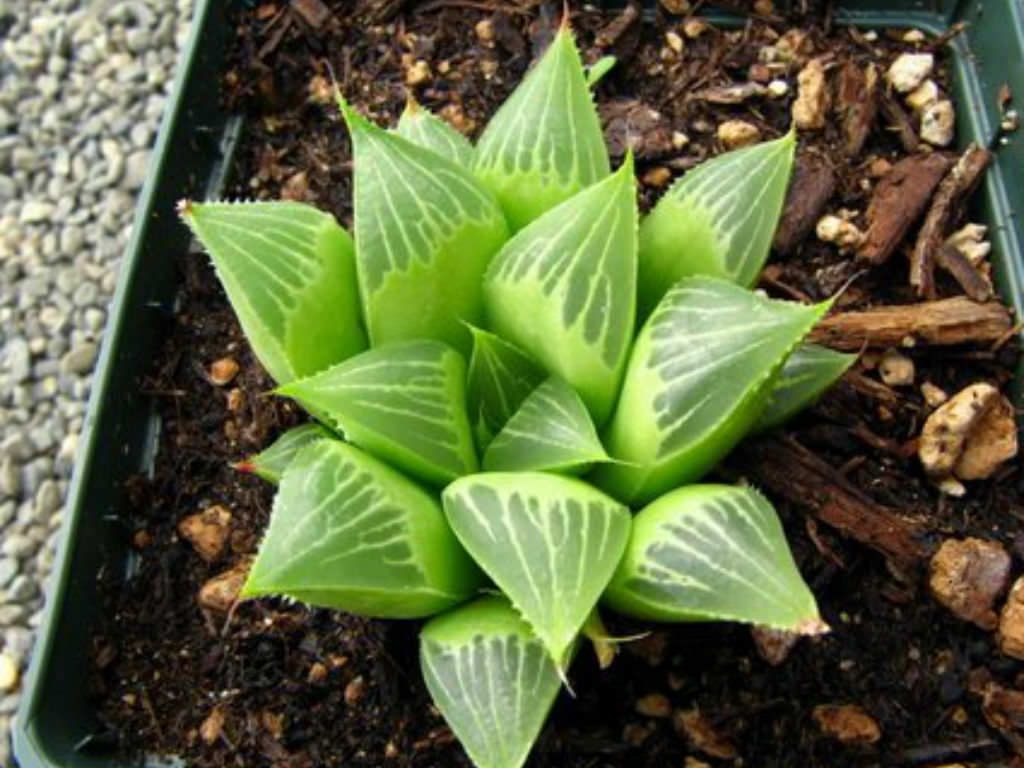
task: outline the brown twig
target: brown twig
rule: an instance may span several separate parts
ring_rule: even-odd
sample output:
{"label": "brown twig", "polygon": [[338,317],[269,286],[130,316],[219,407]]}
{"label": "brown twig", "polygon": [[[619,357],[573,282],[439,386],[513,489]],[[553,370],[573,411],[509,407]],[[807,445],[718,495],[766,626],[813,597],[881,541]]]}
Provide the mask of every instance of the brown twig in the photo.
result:
{"label": "brown twig", "polygon": [[934,254],[935,265],[950,274],[962,288],[967,296],[976,302],[985,302],[992,298],[993,292],[992,286],[988,279],[954,246],[945,242]]}
{"label": "brown twig", "polygon": [[909,117],[902,107],[891,95],[883,93],[880,99],[879,106],[890,127],[896,134],[906,152],[911,153],[916,152],[920,144],[919,138]]}
{"label": "brown twig", "polygon": [[861,311],[838,313],[824,319],[810,334],[810,340],[841,350],[854,351],[865,345],[880,348],[900,345],[907,339],[937,346],[943,346],[967,343],[985,343],[998,341],[1012,326],[1009,311],[999,302],[977,303],[964,296],[906,305],[881,306]]}
{"label": "brown twig", "polygon": [[[935,297],[934,272],[936,254],[960,217],[964,201],[977,187],[992,158],[991,152],[972,144],[960,157],[939,184],[910,258],[910,282],[919,296],[931,298]],[[954,272],[954,277],[959,280],[958,274]]]}

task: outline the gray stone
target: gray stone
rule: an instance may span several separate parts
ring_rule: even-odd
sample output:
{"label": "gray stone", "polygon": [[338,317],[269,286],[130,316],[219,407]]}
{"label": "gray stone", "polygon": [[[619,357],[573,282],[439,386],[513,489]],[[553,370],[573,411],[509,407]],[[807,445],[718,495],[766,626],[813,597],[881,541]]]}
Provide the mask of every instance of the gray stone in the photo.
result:
{"label": "gray stone", "polygon": [[17,561],[15,559],[7,557],[0,557],[0,589],[5,589],[18,574],[19,568]]}
{"label": "gray stone", "polygon": [[132,191],[140,189],[143,185],[147,175],[150,153],[148,149],[133,151],[127,158],[125,162],[124,174],[122,180],[122,187],[127,190]]}
{"label": "gray stone", "polygon": [[23,534],[17,533],[11,533],[6,536],[0,548],[0,553],[10,558],[21,559],[35,553],[38,547],[38,543],[31,538]]}
{"label": "gray stone", "polygon": [[26,603],[31,600],[39,594],[39,589],[33,579],[26,575],[22,574],[15,577],[10,583],[6,590],[8,599],[16,603]]}
{"label": "gray stone", "polygon": [[51,479],[42,482],[35,496],[35,513],[38,519],[43,520],[59,510],[62,504],[62,495],[59,486],[56,481]]}
{"label": "gray stone", "polygon": [[94,342],[84,342],[75,346],[61,358],[61,369],[63,373],[79,375],[90,372],[95,362],[98,349]]}
{"label": "gray stone", "polygon": [[0,463],[0,497],[15,498],[20,494],[21,486],[20,468],[15,462],[14,458],[10,456],[5,456]]}
{"label": "gray stone", "polygon": [[0,627],[10,627],[22,624],[28,615],[28,613],[24,607],[20,605],[8,603],[0,606]]}
{"label": "gray stone", "polygon": [[20,383],[28,379],[31,369],[31,353],[27,342],[24,338],[13,337],[6,343],[4,359],[6,367],[14,383]]}
{"label": "gray stone", "polygon": [[19,219],[23,224],[30,224],[44,222],[52,219],[55,208],[54,204],[44,201],[27,201],[22,207]]}
{"label": "gray stone", "polygon": [[27,629],[20,627],[11,627],[4,631],[3,636],[3,651],[23,665],[28,659],[32,649],[34,641],[32,633]]}

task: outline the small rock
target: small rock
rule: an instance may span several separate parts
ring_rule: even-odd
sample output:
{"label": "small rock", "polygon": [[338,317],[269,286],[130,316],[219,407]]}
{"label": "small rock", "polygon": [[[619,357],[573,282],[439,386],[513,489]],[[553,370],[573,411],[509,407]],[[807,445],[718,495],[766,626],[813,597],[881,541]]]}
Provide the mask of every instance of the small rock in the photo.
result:
{"label": "small rock", "polygon": [[635,711],[642,716],[654,718],[667,718],[671,716],[672,712],[672,705],[668,698],[662,694],[649,694],[638,699],[635,703]]}
{"label": "small rock", "polygon": [[44,222],[52,218],[56,207],[52,203],[41,201],[28,201],[23,204],[19,217],[19,221],[24,224],[32,224]]}
{"label": "small rock", "polygon": [[955,130],[955,108],[950,100],[941,100],[928,106],[922,113],[920,133],[922,140],[934,146],[941,147],[947,146],[953,141]]}
{"label": "small rock", "polygon": [[687,739],[695,748],[711,757],[727,760],[735,759],[738,753],[734,745],[725,737],[716,731],[698,709],[680,710],[673,715],[673,724],[677,733]]}
{"label": "small rock", "polygon": [[673,131],[671,138],[671,142],[674,149],[679,150],[683,149],[690,143],[690,139],[685,133],[678,131]]}
{"label": "small rock", "polygon": [[179,522],[178,531],[183,538],[190,542],[202,559],[208,562],[216,561],[223,553],[231,532],[232,513],[223,505],[214,505],[199,513],[188,516]]}
{"label": "small rock", "polygon": [[20,383],[26,381],[31,375],[31,353],[28,342],[22,338],[13,337],[5,345],[4,361],[12,383]]}
{"label": "small rock", "polygon": [[960,619],[971,622],[986,630],[996,629],[998,619],[993,607],[996,599],[1006,589],[1010,576],[1011,558],[1001,545],[995,542],[970,537],[962,540],[946,539],[932,558],[930,564],[929,586],[934,597]]}
{"label": "small rock", "polygon": [[11,456],[6,456],[0,462],[0,497],[16,498],[20,495],[21,487],[21,476],[19,467]]}
{"label": "small rock", "polygon": [[920,387],[922,395],[927,405],[931,408],[936,408],[948,401],[949,395],[944,390],[930,382],[925,381]]}
{"label": "small rock", "polygon": [[847,219],[833,214],[824,215],[816,224],[816,235],[822,241],[836,244],[842,252],[849,252],[857,249],[864,241],[865,235],[857,226]]}
{"label": "small rock", "polygon": [[907,95],[905,101],[915,112],[919,112],[939,100],[941,93],[938,86],[935,81],[928,79],[913,91]]}
{"label": "small rock", "polygon": [[1000,615],[997,635],[1000,651],[1004,654],[1011,657],[1024,660],[1024,577],[1016,579]]}
{"label": "small rock", "polygon": [[753,626],[751,630],[751,635],[759,656],[769,664],[773,666],[779,666],[786,660],[800,638],[798,633],[762,626]]}
{"label": "small rock", "polygon": [[487,46],[493,45],[495,38],[495,29],[493,20],[489,18],[485,18],[476,23],[474,29],[477,37],[480,42]]}
{"label": "small rock", "polygon": [[141,189],[146,179],[150,157],[150,152],[147,148],[130,153],[125,160],[124,171],[120,185],[127,191],[131,192]]}
{"label": "small rock", "polygon": [[644,185],[656,188],[661,188],[667,185],[671,181],[672,177],[671,171],[667,168],[663,166],[656,166],[646,172],[641,179]]}
{"label": "small rock", "polygon": [[45,520],[61,508],[62,500],[62,496],[59,485],[53,479],[46,479],[39,487],[34,500],[35,508],[35,513],[38,519]]}
{"label": "small rock", "polygon": [[811,59],[798,75],[798,96],[792,107],[792,115],[797,128],[806,131],[814,131],[824,128],[830,102],[825,69],[821,59]]}
{"label": "small rock", "polygon": [[790,90],[789,84],[785,80],[777,79],[772,79],[767,86],[767,93],[772,98],[782,98],[788,95]]}
{"label": "small rock", "polygon": [[61,358],[60,365],[61,372],[70,375],[82,375],[91,371],[96,359],[98,348],[95,343],[86,341],[75,346]]}
{"label": "small rock", "polygon": [[684,761],[684,768],[712,768],[709,764],[699,759],[692,756],[687,756]]}
{"label": "small rock", "polygon": [[405,80],[406,84],[413,87],[424,84],[430,81],[433,76],[429,64],[424,60],[421,59],[414,62],[407,70],[405,76]]}
{"label": "small rock", "polygon": [[0,557],[0,590],[4,589],[15,577],[18,573],[19,569],[17,561],[13,558],[7,557]]}
{"label": "small rock", "polygon": [[225,357],[215,361],[211,364],[208,372],[209,380],[214,384],[218,386],[224,386],[233,381],[239,371],[239,365],[236,360],[230,357]]}
{"label": "small rock", "polygon": [[719,125],[717,131],[718,139],[727,150],[735,149],[755,144],[760,141],[761,136],[760,129],[751,123],[741,120],[728,120]]}
{"label": "small rock", "polygon": [[894,348],[889,348],[883,355],[878,366],[879,376],[887,386],[909,386],[914,383],[915,375],[915,365],[913,360]]}
{"label": "small rock", "polygon": [[875,179],[879,179],[887,175],[892,168],[892,163],[888,160],[884,158],[875,158],[870,163],[868,167],[868,173],[871,178]]}
{"label": "small rock", "polygon": [[968,436],[988,410],[999,398],[999,391],[988,383],[979,383],[967,387],[931,414],[926,421],[921,433],[918,454],[925,471],[933,478],[942,478],[950,475],[963,450]]}
{"label": "small rock", "polygon": [[923,43],[927,39],[925,34],[923,31],[916,29],[911,29],[904,33],[902,38],[904,42],[912,44],[918,44]]}
{"label": "small rock", "polygon": [[1004,396],[1000,395],[994,405],[988,409],[968,436],[962,453],[954,466],[953,474],[963,481],[990,478],[1003,463],[1015,457],[1018,452],[1018,433],[1013,404]]}
{"label": "small rock", "polygon": [[689,18],[683,22],[683,31],[685,36],[690,39],[697,39],[707,31],[709,27],[708,23],[702,19],[698,18]]}
{"label": "small rock", "polygon": [[343,694],[345,702],[349,706],[354,706],[359,703],[365,694],[366,686],[365,679],[361,676],[357,676],[350,681],[346,686]]}
{"label": "small rock", "polygon": [[934,55],[929,53],[908,53],[898,56],[886,73],[886,78],[896,91],[903,93],[909,93],[919,87],[931,74],[934,68]]}
{"label": "small rock", "polygon": [[676,53],[680,53],[684,50],[685,44],[683,39],[677,32],[669,30],[665,35],[666,46]]}
{"label": "small rock", "polygon": [[682,15],[690,12],[691,6],[689,0],[659,0],[662,7],[671,14]]}
{"label": "small rock", "polygon": [[5,652],[0,655],[0,692],[6,693],[14,691],[17,688],[19,680],[19,671],[18,666],[14,659]]}
{"label": "small rock", "polygon": [[243,586],[249,570],[249,561],[242,561],[227,571],[221,573],[205,582],[200,589],[198,596],[198,601],[201,608],[222,613],[228,612],[238,599],[239,594]]}
{"label": "small rock", "polygon": [[206,745],[212,745],[221,738],[226,718],[225,709],[221,706],[215,706],[200,726],[199,731],[200,737]]}
{"label": "small rock", "polygon": [[1024,692],[1006,688],[990,680],[984,687],[982,693],[982,712],[989,725],[998,730],[1013,744],[1024,744]]}
{"label": "small rock", "polygon": [[307,682],[312,685],[315,685],[324,682],[327,678],[329,673],[326,665],[320,662],[315,662],[311,666],[307,676]]}
{"label": "small rock", "polygon": [[812,716],[822,733],[844,744],[870,745],[876,743],[881,738],[881,730],[876,720],[869,715],[861,706],[844,704],[842,705],[819,705],[814,708]]}
{"label": "small rock", "polygon": [[975,223],[968,223],[948,237],[944,243],[955,247],[974,267],[980,267],[991,252],[991,243],[986,240],[988,229],[986,225]]}

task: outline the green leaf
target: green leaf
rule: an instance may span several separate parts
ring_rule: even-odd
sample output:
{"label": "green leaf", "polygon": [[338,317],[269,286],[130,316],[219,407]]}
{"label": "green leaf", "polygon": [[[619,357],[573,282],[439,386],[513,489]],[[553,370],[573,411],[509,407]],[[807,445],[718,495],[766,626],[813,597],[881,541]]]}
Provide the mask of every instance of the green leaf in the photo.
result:
{"label": "green leaf", "polygon": [[803,344],[792,353],[781,370],[770,394],[767,405],[758,422],[756,430],[766,430],[780,425],[813,403],[845,373],[857,359],[857,355],[841,353],[819,345]]}
{"label": "green leaf", "polygon": [[763,409],[777,373],[793,349],[828,309],[828,303],[811,306],[768,299],[728,282],[712,278],[686,278],[668,292],[637,337],[615,414],[604,437],[610,455],[626,463],[600,465],[594,472],[594,482],[629,504],[645,503],[673,487],[694,481],[711,470],[755,424]]}
{"label": "green leaf", "polygon": [[493,261],[485,277],[484,291],[487,312],[493,331],[527,351],[551,373],[561,377],[580,394],[598,425],[604,424],[611,410],[621,381],[633,335],[635,314],[637,216],[631,156],[614,175],[592,186],[547,213],[514,236]]}
{"label": "green leaf", "polygon": [[477,768],[522,768],[560,689],[559,673],[540,642],[504,598],[494,596],[483,598],[431,620],[420,633],[420,665],[425,682],[435,704]]}
{"label": "green leaf", "polygon": [[516,472],[512,473],[486,473],[459,479],[443,491],[443,502],[450,526],[472,557],[519,610],[557,663],[564,668],[572,644],[611,577],[621,557],[629,535],[630,513],[625,507],[579,480],[541,473]]}
{"label": "green leaf", "polygon": [[449,124],[418,104],[415,100],[410,99],[398,122],[397,133],[417,145],[430,150],[465,168],[473,166],[474,150],[470,141]]}
{"label": "green leaf", "polygon": [[586,80],[588,87],[592,89],[596,87],[603,78],[613,69],[617,62],[616,56],[606,55],[597,60],[596,62],[585,70]]}
{"label": "green leaf", "polygon": [[465,405],[465,363],[458,353],[438,341],[423,340],[390,344],[370,350],[314,376],[279,388],[276,393],[295,399],[345,435],[349,441],[405,472],[429,483],[443,485],[460,476],[476,471],[478,464]]}
{"label": "green leaf", "polygon": [[331,432],[318,424],[308,423],[290,429],[281,435],[266,449],[234,465],[237,470],[254,474],[271,483],[278,484],[285,470],[300,451],[309,444],[321,439],[331,439],[333,436]]}
{"label": "green leaf", "polygon": [[670,287],[684,276],[699,275],[719,277],[744,286],[752,286],[756,281],[767,257],[784,201],[796,145],[795,133],[791,132],[783,138],[732,151],[703,163],[683,176],[662,198],[641,225],[639,239],[639,305],[641,318],[646,317]]}
{"label": "green leaf", "polygon": [[815,600],[796,567],[774,509],[762,495],[753,489],[717,485],[696,485],[672,491],[636,514],[628,548],[603,599],[614,610],[639,619],[670,622],[712,620],[724,620],[750,623],[806,634],[815,634],[827,629],[819,617]]}
{"label": "green leaf", "polygon": [[603,179],[611,172],[600,123],[579,54],[570,29],[564,24],[548,49],[494,116],[479,140],[476,153],[476,174],[497,197],[514,232],[586,187]]}
{"label": "green leaf", "polygon": [[482,584],[479,572],[450,531],[438,502],[414,483],[359,449],[336,440],[319,440],[302,449],[284,473],[272,511],[269,527],[242,591],[242,596],[282,595],[312,604],[372,617],[415,618],[432,615],[466,600]]}
{"label": "green leaf", "polygon": [[365,349],[368,343],[363,329],[351,238],[332,216],[308,205],[293,202],[199,203],[183,201],[179,209],[182,217],[209,253],[218,276],[256,356],[276,381],[282,383],[316,372]]}
{"label": "green leaf", "polygon": [[489,262],[508,237],[507,225],[493,196],[463,167],[394,133],[375,126],[342,102],[341,106],[352,137],[354,158],[354,192],[356,259],[368,333],[372,346],[394,341],[423,338],[439,339],[468,354],[470,337],[463,322],[479,323],[482,314],[481,279]]}
{"label": "green leaf", "polygon": [[525,399],[545,378],[544,370],[520,349],[489,332],[472,326],[473,350],[470,358],[468,376],[468,397],[470,418],[475,420],[479,447],[483,449],[494,435],[503,428]]}
{"label": "green leaf", "polygon": [[546,471],[570,474],[582,474],[595,462],[608,459],[589,414],[579,395],[560,379],[551,377],[532,392],[489,446],[483,458],[483,469],[490,471]]}

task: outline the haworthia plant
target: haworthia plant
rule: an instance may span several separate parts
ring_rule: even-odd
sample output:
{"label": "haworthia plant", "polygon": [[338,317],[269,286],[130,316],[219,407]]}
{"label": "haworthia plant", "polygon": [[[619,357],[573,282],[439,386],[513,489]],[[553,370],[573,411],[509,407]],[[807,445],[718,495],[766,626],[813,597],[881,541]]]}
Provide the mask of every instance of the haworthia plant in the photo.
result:
{"label": "haworthia plant", "polygon": [[287,431],[270,447],[238,465],[279,485],[266,534],[242,596],[275,595],[370,616],[413,618],[435,616],[421,634],[421,667],[432,697],[477,768],[521,768],[584,636],[594,642],[603,666],[615,656],[598,612],[599,603],[633,616],[657,621],[736,620],[807,633],[824,628],[768,502],[751,489],[710,486],[682,487],[709,472],[746,433],[780,423],[814,399],[850,364],[850,357],[801,343],[829,304],[810,306],[770,300],[750,292],[766,257],[792,165],[795,135],[724,155],[690,171],[639,226],[631,156],[613,175],[590,91],[608,62],[585,73],[570,30],[566,25],[485,130],[477,148],[445,123],[411,101],[395,130],[375,126],[338,98],[353,143],[354,243],[330,215],[296,203],[184,204],[181,212],[207,250],[254,350],[280,385],[275,393],[296,399],[318,423]]}
{"label": "haworthia plant", "polygon": [[335,436],[328,430],[316,423],[308,423],[293,428],[285,432],[267,448],[235,465],[239,471],[255,474],[268,482],[278,484],[285,470],[300,451],[309,444],[318,440],[331,438]]}
{"label": "haworthia plant", "polygon": [[559,673],[543,646],[506,599],[492,596],[483,598],[432,620],[421,631],[420,664],[427,687],[434,701],[477,768],[519,768],[524,764],[560,689]]}
{"label": "haworthia plant", "polygon": [[795,347],[829,307],[828,303],[811,306],[768,299],[716,278],[686,278],[667,293],[637,338],[614,417],[605,435],[609,454],[625,463],[600,465],[594,472],[597,484],[628,504],[644,503],[679,485],[697,480],[709,470],[753,427],[764,408],[777,373]]}
{"label": "haworthia plant", "polygon": [[409,618],[428,616],[465,601],[480,587],[479,572],[447,526],[440,506],[432,496],[388,466],[356,448],[334,440],[318,440],[302,450],[284,472],[266,534],[243,589],[242,596],[283,595],[312,604],[378,617]]}
{"label": "haworthia plant", "polygon": [[471,167],[474,159],[474,150],[472,144],[453,127],[421,106],[414,100],[410,99],[399,120],[397,128],[398,134],[415,144],[433,151],[465,168]]}
{"label": "haworthia plant", "polygon": [[466,169],[439,154],[374,125],[342,101],[341,106],[352,137],[354,160],[354,192],[356,260],[367,330],[372,345],[419,338],[437,338],[468,354],[470,338],[464,322],[479,323],[481,316],[481,275],[508,235],[507,225],[494,198]]}
{"label": "haworthia plant", "polygon": [[486,473],[462,478],[448,487],[443,494],[444,509],[452,529],[476,562],[509,598],[559,665],[566,665],[571,645],[600,597],[622,555],[629,536],[630,516],[627,508],[579,480],[541,473],[516,472],[512,473]]}
{"label": "haworthia plant", "polygon": [[518,230],[586,187],[599,181],[610,173],[607,149],[584,69],[570,29],[564,24],[545,53],[488,124],[477,146],[475,171],[481,182],[495,193],[513,230]]}
{"label": "haworthia plant", "polygon": [[558,377],[551,377],[533,391],[487,448],[482,463],[486,471],[544,471],[568,474],[582,474],[595,462],[608,459],[586,407],[577,393]]}
{"label": "haworthia plant", "polygon": [[748,287],[755,282],[767,257],[783,204],[792,167],[796,141],[795,132],[782,138],[729,152],[697,166],[672,186],[641,224],[639,234],[639,304],[641,317],[646,317],[671,286],[683,277],[694,275],[716,276]]}
{"label": "haworthia plant", "polygon": [[857,355],[840,352],[814,344],[804,344],[797,348],[786,361],[772,389],[766,406],[758,421],[756,429],[763,430],[779,426],[813,403],[846,372],[857,359]]}
{"label": "haworthia plant", "polygon": [[483,450],[495,434],[502,429],[524,400],[545,378],[544,370],[523,351],[492,333],[472,326],[473,347],[469,365],[467,388],[469,413],[477,434],[479,447]]}
{"label": "haworthia plant", "polygon": [[471,429],[465,407],[466,364],[458,353],[440,342],[421,340],[390,344],[367,351],[316,375],[279,388],[276,393],[295,399],[326,419],[351,442],[425,482],[442,485],[462,475],[476,471],[478,463]]}
{"label": "haworthia plant", "polygon": [[368,343],[363,329],[351,237],[331,216],[311,206],[293,202],[199,203],[184,201],[179,208],[180,215],[205,246],[255,354],[275,380],[282,383],[311,374],[365,349]]}
{"label": "haworthia plant", "polygon": [[497,255],[486,273],[484,285],[487,316],[497,333],[530,352],[550,372],[559,376],[579,392],[598,425],[603,424],[612,410],[633,337],[635,310],[637,212],[632,162],[630,157],[614,175],[592,186],[547,213],[516,234]]}
{"label": "haworthia plant", "polygon": [[604,597],[605,603],[620,613],[639,618],[660,621],[728,620],[757,624],[810,635],[825,630],[814,597],[804,583],[790,553],[777,515],[766,499],[753,489],[716,485],[695,485],[668,493],[639,512],[634,519],[629,546]]}

